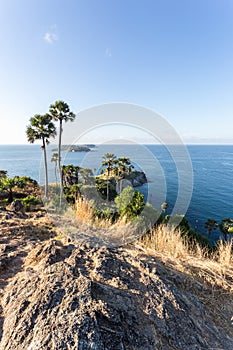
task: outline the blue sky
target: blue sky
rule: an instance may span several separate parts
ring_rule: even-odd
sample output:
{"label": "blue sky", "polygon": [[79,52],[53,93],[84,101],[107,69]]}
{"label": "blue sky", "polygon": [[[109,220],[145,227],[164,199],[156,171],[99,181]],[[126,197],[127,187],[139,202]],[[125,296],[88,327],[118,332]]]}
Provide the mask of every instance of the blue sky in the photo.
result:
{"label": "blue sky", "polygon": [[233,143],[233,0],[62,0],[0,0],[0,87],[1,105],[0,144],[26,143],[25,128],[31,115],[46,113],[50,104],[59,99],[65,100],[75,113],[95,105],[112,102],[129,102],[144,106],[162,114],[187,143]]}

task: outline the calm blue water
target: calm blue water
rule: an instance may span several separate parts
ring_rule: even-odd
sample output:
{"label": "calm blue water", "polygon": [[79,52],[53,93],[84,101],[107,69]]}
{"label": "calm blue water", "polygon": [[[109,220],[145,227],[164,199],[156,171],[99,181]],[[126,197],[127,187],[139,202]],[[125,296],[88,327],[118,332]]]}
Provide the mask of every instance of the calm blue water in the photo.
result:
{"label": "calm blue water", "polygon": [[[229,217],[233,218],[233,145],[193,145],[187,147],[192,165],[193,187],[191,199],[186,215],[192,226],[196,228],[200,233],[205,233],[204,224],[209,217],[220,222],[222,218]],[[178,178],[177,163],[172,157],[165,147],[161,146],[151,145],[146,147],[138,145],[107,145],[103,146],[98,146],[89,153],[67,153],[63,155],[63,160],[64,164],[78,164],[85,167],[89,167],[93,169],[97,172],[101,162],[101,157],[107,152],[111,152],[119,156],[128,156],[132,161],[136,168],[142,169],[146,172],[149,182],[148,186],[144,185],[141,189],[148,199],[155,207],[160,208],[160,204],[166,200],[169,205],[168,212],[172,212],[180,190],[180,186]],[[20,175],[18,176],[28,175],[43,184],[43,163],[42,152],[39,145],[0,145],[0,169],[7,170],[9,176]],[[50,162],[52,149],[48,153],[49,176],[49,181],[54,182],[54,164]],[[185,181],[188,181],[189,174],[185,174],[188,169],[188,165],[186,168],[185,160],[179,159],[183,164],[180,174],[186,176]],[[176,208],[176,213],[182,213],[182,204]],[[219,233],[217,231],[212,235],[217,237]]]}

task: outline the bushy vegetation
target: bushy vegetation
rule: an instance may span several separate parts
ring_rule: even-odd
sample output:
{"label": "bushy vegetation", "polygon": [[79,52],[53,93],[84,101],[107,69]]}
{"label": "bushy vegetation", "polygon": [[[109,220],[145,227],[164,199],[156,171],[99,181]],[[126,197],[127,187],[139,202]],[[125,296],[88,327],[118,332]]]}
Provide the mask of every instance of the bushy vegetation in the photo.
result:
{"label": "bushy vegetation", "polygon": [[129,186],[124,189],[115,199],[116,206],[118,210],[118,212],[121,218],[125,217],[128,219],[132,219],[140,215],[145,206],[144,197],[144,196],[141,192],[137,191],[136,191],[131,187]]}
{"label": "bushy vegetation", "polygon": [[24,206],[26,211],[31,211],[39,205],[41,206],[42,204],[42,202],[40,198],[36,196],[32,195],[30,195],[26,197],[21,199],[21,201]]}
{"label": "bushy vegetation", "polygon": [[23,198],[27,196],[29,192],[34,190],[38,186],[37,182],[29,177],[25,176],[19,177],[20,176],[15,176],[11,178],[7,176],[7,172],[2,172],[4,175],[0,177],[0,188],[1,198],[6,198],[8,203],[8,204],[12,203],[14,199],[21,197]]}
{"label": "bushy vegetation", "polygon": [[[208,268],[208,264],[212,266],[212,274],[218,269],[219,274],[218,279],[222,279],[223,267],[231,267],[233,262],[233,251],[232,247],[233,241],[231,240],[227,241],[219,240],[215,246],[210,248],[210,247],[200,244],[199,240],[195,240],[190,236],[184,236],[181,226],[177,228],[165,225],[167,224],[160,224],[141,237],[139,240],[139,244],[143,246],[144,248],[149,249],[149,252],[155,251],[160,253],[169,258],[175,258],[177,262],[192,261],[197,258],[199,262],[203,262],[202,267]],[[214,262],[218,263],[219,265],[212,263]]]}

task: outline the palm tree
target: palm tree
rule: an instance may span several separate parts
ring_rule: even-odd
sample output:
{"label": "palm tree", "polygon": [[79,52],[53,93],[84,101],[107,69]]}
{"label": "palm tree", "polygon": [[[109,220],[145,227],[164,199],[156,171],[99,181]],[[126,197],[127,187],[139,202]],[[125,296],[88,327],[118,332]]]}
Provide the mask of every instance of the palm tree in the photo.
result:
{"label": "palm tree", "polygon": [[112,171],[114,166],[117,162],[116,156],[114,154],[110,153],[106,153],[103,157],[102,166],[106,167],[107,186],[107,201],[109,201],[109,179],[111,172]]}
{"label": "palm tree", "polygon": [[209,219],[205,222],[205,226],[204,226],[207,230],[208,235],[209,237],[212,231],[217,229],[218,228],[218,224],[216,220],[210,219]]}
{"label": "palm tree", "polygon": [[69,107],[68,104],[63,101],[56,101],[55,103],[50,105],[49,112],[54,121],[58,121],[59,123],[59,135],[58,154],[58,165],[59,173],[61,173],[61,143],[62,129],[62,125],[63,121],[65,122],[70,121],[74,121],[74,120],[76,116],[73,112],[71,112]]}
{"label": "palm tree", "polygon": [[63,165],[62,168],[62,184],[65,186],[79,185],[79,173],[82,168],[81,167],[71,164],[69,165]]}
{"label": "palm tree", "polygon": [[58,162],[59,156],[58,158],[58,153],[53,153],[51,158],[51,162],[54,162],[55,164],[55,173],[56,185],[57,183],[57,170]]}
{"label": "palm tree", "polygon": [[126,173],[129,174],[131,171],[133,167],[133,165],[131,163],[129,158],[125,157],[119,157],[117,161],[118,167],[118,176],[123,178]]}
{"label": "palm tree", "polygon": [[28,142],[33,143],[37,140],[42,140],[42,144],[41,149],[43,150],[44,156],[45,179],[45,193],[46,199],[48,196],[48,175],[47,162],[46,147],[49,143],[49,138],[51,137],[55,137],[56,133],[56,129],[54,124],[53,124],[51,116],[49,114],[41,115],[38,114],[36,115],[30,119],[30,125],[28,125],[26,131]]}

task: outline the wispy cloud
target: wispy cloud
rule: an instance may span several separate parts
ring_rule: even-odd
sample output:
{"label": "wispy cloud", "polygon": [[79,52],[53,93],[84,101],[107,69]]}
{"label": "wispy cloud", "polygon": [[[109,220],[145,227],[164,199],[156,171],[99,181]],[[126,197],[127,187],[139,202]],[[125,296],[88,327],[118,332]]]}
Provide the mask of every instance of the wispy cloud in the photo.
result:
{"label": "wispy cloud", "polygon": [[58,40],[58,38],[57,34],[56,34],[53,32],[46,32],[44,36],[44,40],[49,44],[53,44],[54,42]]}
{"label": "wispy cloud", "polygon": [[106,48],[105,51],[105,56],[108,57],[112,57],[111,49],[110,48]]}

